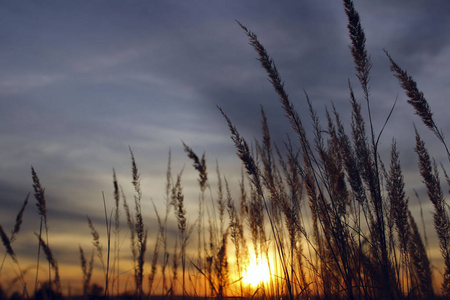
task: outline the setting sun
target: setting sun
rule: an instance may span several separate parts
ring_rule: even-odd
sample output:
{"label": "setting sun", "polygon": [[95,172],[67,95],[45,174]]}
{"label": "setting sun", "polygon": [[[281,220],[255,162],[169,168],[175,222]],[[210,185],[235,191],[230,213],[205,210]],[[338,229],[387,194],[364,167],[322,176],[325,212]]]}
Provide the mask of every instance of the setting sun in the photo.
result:
{"label": "setting sun", "polygon": [[243,277],[242,279],[245,284],[249,284],[255,287],[262,283],[268,282],[270,279],[270,273],[268,265],[267,260],[263,259],[255,260],[257,259],[251,259],[251,261],[246,270],[244,270],[242,275]]}

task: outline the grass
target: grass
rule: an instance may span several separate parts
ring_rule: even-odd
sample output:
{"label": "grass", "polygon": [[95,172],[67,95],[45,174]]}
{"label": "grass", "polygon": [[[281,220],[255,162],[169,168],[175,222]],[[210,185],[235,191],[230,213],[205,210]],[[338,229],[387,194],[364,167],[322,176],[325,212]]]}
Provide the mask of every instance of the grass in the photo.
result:
{"label": "grass", "polygon": [[[287,139],[282,147],[273,143],[268,118],[261,106],[262,139],[251,147],[222,108],[218,108],[224,118],[243,168],[238,197],[233,197],[233,188],[216,163],[217,183],[210,183],[205,154],[200,157],[183,141],[183,148],[199,176],[198,218],[189,221],[182,182],[183,169],[172,179],[170,151],[166,176],[165,208],[164,215],[153,205],[158,225],[151,255],[147,253],[148,230],[142,213],[140,175],[134,154],[131,150],[131,182],[134,189],[134,212],[130,207],[113,169],[114,208],[109,216],[104,199],[106,235],[103,239],[88,216],[88,223],[93,239],[93,246],[104,275],[104,286],[92,282],[94,258],[94,251],[88,263],[83,249],[79,246],[81,273],[82,298],[92,298],[186,298],[313,299],[429,299],[450,296],[450,228],[449,207],[444,198],[437,165],[431,157],[417,130],[415,150],[418,158],[418,167],[434,210],[433,220],[444,265],[443,277],[439,290],[434,287],[439,275],[434,272],[416,222],[410,211],[398,148],[394,139],[388,163],[383,161],[377,147],[390,115],[383,123],[383,130],[375,133],[371,111],[370,82],[371,59],[365,47],[366,39],[359,15],[351,0],[343,0],[344,10],[348,20],[348,28],[357,79],[363,94],[363,104],[358,101],[349,80],[348,99],[352,113],[349,124],[345,124],[334,105],[326,109],[325,123],[319,117],[309,96],[305,91],[305,102],[313,129],[311,137],[306,131],[303,120],[289,97],[275,63],[255,34],[242,24],[238,24],[247,36],[280,101],[296,140]],[[36,171],[32,167],[32,178],[40,221],[34,293],[30,296],[18,258],[14,252],[13,243],[19,233],[23,214],[28,202],[28,196],[16,217],[16,224],[9,237],[0,225],[0,234],[6,253],[16,265],[22,290],[16,297],[54,299],[63,298],[57,260],[50,249],[45,194]],[[416,113],[442,144],[450,160],[450,155],[443,134],[433,117],[431,107],[411,76],[399,66],[386,51],[393,75],[398,79]],[[269,273],[266,281],[250,286],[244,283],[243,274],[250,265],[251,256],[259,263],[265,261]],[[130,259],[126,261],[120,247],[124,235],[121,230],[124,213],[130,245]],[[39,276],[41,249],[49,263],[48,281]],[[133,276],[123,275],[121,267],[131,262]],[[132,288],[120,288],[123,280],[135,282]],[[107,243],[105,256],[102,240]],[[212,185],[217,187],[216,195],[212,190]],[[144,263],[150,255],[151,264]]]}

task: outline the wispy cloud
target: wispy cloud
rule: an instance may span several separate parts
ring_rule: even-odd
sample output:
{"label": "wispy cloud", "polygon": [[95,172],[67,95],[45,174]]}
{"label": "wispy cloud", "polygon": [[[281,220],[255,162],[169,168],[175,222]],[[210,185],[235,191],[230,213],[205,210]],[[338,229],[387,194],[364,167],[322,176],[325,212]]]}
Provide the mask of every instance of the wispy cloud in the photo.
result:
{"label": "wispy cloud", "polygon": [[80,57],[78,61],[73,62],[73,69],[78,72],[87,72],[98,71],[112,67],[118,66],[139,58],[142,52],[142,50],[131,48],[127,48],[129,49],[124,49],[110,53],[101,53],[93,54],[87,57]]}
{"label": "wispy cloud", "polygon": [[32,74],[15,75],[9,75],[6,73],[0,77],[0,95],[8,95],[26,92],[31,89],[51,86],[59,81],[64,80],[65,76],[60,74],[46,74],[45,70],[44,72]]}

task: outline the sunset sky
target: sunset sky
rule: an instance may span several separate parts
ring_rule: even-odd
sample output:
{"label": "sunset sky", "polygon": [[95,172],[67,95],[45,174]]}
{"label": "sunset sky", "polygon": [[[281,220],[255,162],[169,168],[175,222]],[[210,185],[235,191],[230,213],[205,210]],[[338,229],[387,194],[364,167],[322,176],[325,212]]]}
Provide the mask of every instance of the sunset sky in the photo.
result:
{"label": "sunset sky", "polygon": [[[345,13],[340,1],[270,1],[266,0],[188,1],[24,1],[0,0],[0,223],[8,233],[13,228],[16,214],[28,193],[33,194],[30,166],[35,168],[46,193],[49,223],[49,242],[63,270],[61,278],[80,278],[78,244],[90,251],[90,232],[85,218],[88,214],[104,235],[102,193],[104,191],[109,211],[113,206],[112,169],[116,170],[119,181],[130,200],[133,196],[129,147],[133,150],[141,173],[143,191],[143,208],[149,230],[149,244],[151,249],[155,219],[151,199],[162,209],[168,153],[172,151],[172,171],[174,176],[184,167],[183,184],[189,211],[195,219],[199,190],[195,171],[183,150],[182,140],[199,155],[206,152],[211,185],[216,183],[216,161],[236,192],[241,169],[226,123],[216,106],[221,106],[247,140],[260,137],[260,105],[264,106],[274,139],[281,144],[290,129],[277,97],[244,33],[235,21],[241,22],[257,35],[275,61],[292,101],[309,126],[304,91],[308,93],[320,116],[324,118],[324,108],[333,102],[345,120],[349,120],[348,79],[352,83],[358,100],[362,98],[350,53]],[[413,76],[429,102],[438,126],[449,137],[448,99],[450,92],[450,2],[445,0],[427,1],[356,1],[355,5],[360,14],[373,64],[370,86],[375,131],[379,132],[396,98],[398,103],[381,139],[380,153],[387,165],[392,138],[397,138],[412,212],[417,216],[419,211],[413,188],[418,191],[422,200],[429,238],[434,238],[431,215],[432,209],[418,175],[413,124],[417,126],[434,158],[449,167],[442,146],[414,113],[391,71],[383,49],[388,50],[396,62]],[[33,233],[40,229],[34,197],[30,197],[22,231],[14,245],[25,266],[32,266],[36,257],[37,241]],[[429,256],[439,258],[439,252],[433,247]]]}

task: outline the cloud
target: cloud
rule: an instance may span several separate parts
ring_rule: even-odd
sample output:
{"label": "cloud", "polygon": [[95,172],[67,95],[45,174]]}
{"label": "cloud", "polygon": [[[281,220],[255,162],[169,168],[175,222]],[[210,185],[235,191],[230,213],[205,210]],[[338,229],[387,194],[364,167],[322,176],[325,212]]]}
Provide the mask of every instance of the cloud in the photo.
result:
{"label": "cloud", "polygon": [[59,81],[64,79],[65,76],[60,74],[45,74],[39,73],[37,74],[28,74],[24,76],[9,76],[7,75],[1,78],[0,79],[0,95],[7,95],[21,93],[25,92],[31,89],[45,87],[53,84]]}

